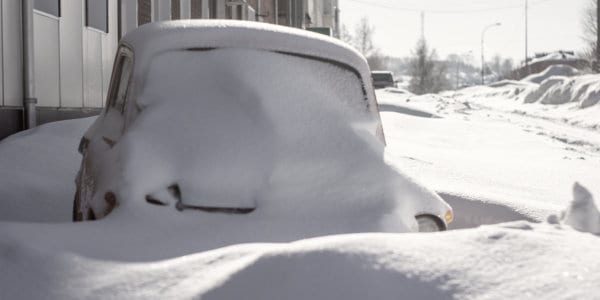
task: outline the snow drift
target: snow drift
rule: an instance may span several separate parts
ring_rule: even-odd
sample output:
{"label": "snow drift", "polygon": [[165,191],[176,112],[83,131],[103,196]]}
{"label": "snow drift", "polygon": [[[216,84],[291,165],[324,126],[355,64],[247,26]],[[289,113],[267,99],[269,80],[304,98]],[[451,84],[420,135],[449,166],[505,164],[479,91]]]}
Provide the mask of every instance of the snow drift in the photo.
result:
{"label": "snow drift", "polygon": [[543,71],[539,73],[530,75],[521,80],[524,81],[539,84],[551,77],[554,76],[572,77],[580,74],[581,72],[575,68],[567,65],[557,64],[559,65],[552,65],[548,67]]}
{"label": "snow drift", "polygon": [[67,222],[71,220],[71,213],[75,188],[74,180],[82,157],[77,152],[77,146],[85,130],[96,118],[90,118],[51,123],[9,137],[0,142],[0,221],[49,222]]}
{"label": "snow drift", "polygon": [[530,90],[524,99],[525,103],[532,103],[537,102],[543,104],[551,104],[555,105],[559,104],[576,103],[579,108],[584,109],[597,104],[600,100],[600,75],[586,75],[569,78],[558,76],[549,78],[544,81],[535,89]]}
{"label": "snow drift", "polygon": [[593,195],[584,187],[577,183],[574,184],[573,191],[574,199],[566,210],[562,214],[561,218],[562,222],[578,230],[592,233],[600,235],[600,213],[595,203]]}
{"label": "snow drift", "polygon": [[572,230],[567,226],[543,223],[516,222],[473,229],[430,234],[360,234],[324,237],[285,244],[252,244],[238,245],[171,259],[141,262],[96,260],[82,255],[65,252],[55,253],[46,247],[36,248],[26,243],[27,236],[0,240],[0,299],[13,299],[180,299],[397,299],[594,299],[600,297],[598,286],[600,279],[600,238]]}

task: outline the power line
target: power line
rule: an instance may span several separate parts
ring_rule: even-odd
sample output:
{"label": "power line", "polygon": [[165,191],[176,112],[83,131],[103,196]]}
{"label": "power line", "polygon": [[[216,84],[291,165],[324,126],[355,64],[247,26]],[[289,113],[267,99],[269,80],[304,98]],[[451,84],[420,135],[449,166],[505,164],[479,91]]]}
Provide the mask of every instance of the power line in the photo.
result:
{"label": "power line", "polygon": [[[430,10],[418,8],[410,7],[405,7],[395,6],[383,3],[379,3],[371,1],[361,0],[345,0],[366,5],[395,10],[401,11],[414,12],[421,12],[437,14],[468,14],[479,13],[483,12],[504,10],[515,9],[522,9],[524,5],[515,5],[498,7],[482,8],[478,9],[460,10]],[[530,3],[530,6],[539,4],[553,0],[540,0],[535,2]]]}

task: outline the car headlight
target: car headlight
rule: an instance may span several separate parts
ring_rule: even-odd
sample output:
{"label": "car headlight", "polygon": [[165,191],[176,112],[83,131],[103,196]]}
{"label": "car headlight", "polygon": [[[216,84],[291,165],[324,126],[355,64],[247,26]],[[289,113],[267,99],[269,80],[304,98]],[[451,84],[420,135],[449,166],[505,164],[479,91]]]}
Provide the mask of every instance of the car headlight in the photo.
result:
{"label": "car headlight", "polygon": [[449,210],[445,213],[444,218],[447,224],[451,223],[452,222],[454,218],[453,215],[453,211],[451,210]]}

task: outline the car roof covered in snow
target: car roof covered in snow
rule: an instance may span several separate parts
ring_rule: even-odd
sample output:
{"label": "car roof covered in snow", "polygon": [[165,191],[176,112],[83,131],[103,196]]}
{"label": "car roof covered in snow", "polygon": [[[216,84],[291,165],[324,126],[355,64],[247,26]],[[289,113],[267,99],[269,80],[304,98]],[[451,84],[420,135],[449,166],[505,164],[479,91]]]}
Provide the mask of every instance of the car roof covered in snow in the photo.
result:
{"label": "car roof covered in snow", "polygon": [[358,71],[365,81],[369,80],[370,75],[367,63],[362,55],[346,44],[336,39],[320,34],[293,28],[256,22],[224,20],[179,20],[171,21],[150,23],[142,26],[124,36],[121,42],[134,49],[137,63],[144,65],[156,54],[171,50],[185,49],[220,48],[243,48],[283,52],[316,57],[334,61],[350,66]]}

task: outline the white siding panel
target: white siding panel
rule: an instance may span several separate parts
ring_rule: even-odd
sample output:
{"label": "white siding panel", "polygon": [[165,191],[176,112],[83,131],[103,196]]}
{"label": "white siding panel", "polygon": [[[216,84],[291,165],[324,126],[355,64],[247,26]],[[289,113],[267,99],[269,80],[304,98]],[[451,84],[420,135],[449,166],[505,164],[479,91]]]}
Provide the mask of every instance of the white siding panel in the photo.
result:
{"label": "white siding panel", "polygon": [[191,0],[182,0],[180,1],[181,15],[181,19],[190,19],[191,17]]}
{"label": "white siding panel", "polygon": [[121,10],[122,18],[121,27],[122,33],[121,31],[121,36],[125,36],[126,33],[136,28],[137,28],[137,0],[121,0]]}
{"label": "white siding panel", "polygon": [[3,90],[4,105],[11,106],[22,106],[23,98],[22,48],[21,31],[21,1],[10,1],[2,0],[0,2],[2,6],[2,53],[3,69],[5,76],[3,76]]}
{"label": "white siding panel", "polygon": [[[4,81],[3,76],[4,78],[3,61],[3,43],[2,39],[3,33],[2,18],[3,20],[2,11],[2,4],[0,1],[0,91],[3,91],[3,87]],[[4,105],[4,92],[0,93],[0,106]]]}
{"label": "white siding panel", "polygon": [[106,98],[113,66],[114,59],[116,52],[117,46],[118,40],[117,42],[118,18],[118,12],[117,8],[118,2],[117,0],[109,0],[109,29],[108,34],[104,34],[102,38],[102,52],[103,74],[103,82],[102,97],[103,101],[101,105],[102,107]]}
{"label": "white siding panel", "polygon": [[84,11],[83,1],[79,0],[62,0],[61,5],[62,9],[61,13],[60,30],[60,81],[60,92],[61,97],[60,101],[61,107],[83,107],[83,33],[82,28],[84,25],[83,21]]}
{"label": "white siding panel", "polygon": [[156,11],[153,13],[155,17],[154,21],[166,21],[171,20],[171,1],[169,0],[153,0],[153,7]]}
{"label": "white siding panel", "polygon": [[102,51],[102,36],[103,34],[95,30],[85,28],[84,33],[84,107],[89,107],[93,108],[102,107],[103,101],[103,84]]}
{"label": "white siding panel", "polygon": [[217,0],[217,18],[220,19],[225,19],[226,17],[226,9],[225,0]]}
{"label": "white siding panel", "polygon": [[202,19],[209,19],[210,17],[210,13],[209,0],[203,0],[202,3]]}
{"label": "white siding panel", "polygon": [[38,100],[38,106],[51,107],[56,107],[60,106],[60,70],[59,61],[60,57],[59,50],[59,28],[58,19],[35,13],[34,14],[33,22],[34,24],[34,55],[35,65],[36,93]]}

